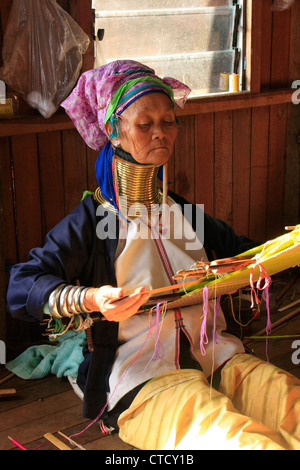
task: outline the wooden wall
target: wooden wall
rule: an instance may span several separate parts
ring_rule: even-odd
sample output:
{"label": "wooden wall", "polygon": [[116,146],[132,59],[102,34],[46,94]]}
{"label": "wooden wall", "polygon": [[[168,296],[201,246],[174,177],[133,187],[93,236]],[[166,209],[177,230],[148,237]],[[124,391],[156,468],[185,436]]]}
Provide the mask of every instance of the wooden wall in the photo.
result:
{"label": "wooden wall", "polygon": [[[237,231],[260,241],[282,234],[285,224],[295,224],[299,222],[299,143],[297,139],[300,125],[299,108],[291,103],[291,93],[287,93],[292,81],[300,78],[298,46],[299,42],[298,26],[300,18],[300,9],[297,1],[291,10],[275,13],[271,11],[272,0],[255,0],[262,17],[255,19],[262,27],[256,40],[257,47],[254,74],[256,78],[256,93],[231,98],[197,100],[188,104],[183,112],[179,113],[181,127],[169,171],[170,187],[192,202],[203,203],[207,212],[228,222]],[[93,167],[97,154],[86,147],[68,119],[62,115],[54,117],[49,124],[37,116],[12,122],[0,122],[0,149],[5,221],[5,266],[26,260],[28,252],[31,248],[42,244],[47,231],[78,204],[85,189],[94,190],[96,186]],[[88,34],[92,34],[91,18],[87,14],[89,1],[70,0],[62,2]],[[2,27],[4,32],[10,0],[2,0],[0,7]],[[91,49],[85,58],[84,69],[91,68]]]}

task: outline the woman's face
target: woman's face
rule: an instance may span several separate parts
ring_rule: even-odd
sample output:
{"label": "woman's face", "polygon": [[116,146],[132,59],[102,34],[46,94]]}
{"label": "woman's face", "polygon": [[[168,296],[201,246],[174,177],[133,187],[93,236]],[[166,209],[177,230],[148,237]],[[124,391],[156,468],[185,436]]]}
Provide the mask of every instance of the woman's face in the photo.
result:
{"label": "woman's face", "polygon": [[177,126],[174,109],[170,99],[165,94],[153,92],[145,95],[135,101],[124,111],[120,117],[120,122],[119,139],[121,148],[132,155],[137,162],[145,164],[155,164],[160,165],[166,163],[172,154],[177,133]]}

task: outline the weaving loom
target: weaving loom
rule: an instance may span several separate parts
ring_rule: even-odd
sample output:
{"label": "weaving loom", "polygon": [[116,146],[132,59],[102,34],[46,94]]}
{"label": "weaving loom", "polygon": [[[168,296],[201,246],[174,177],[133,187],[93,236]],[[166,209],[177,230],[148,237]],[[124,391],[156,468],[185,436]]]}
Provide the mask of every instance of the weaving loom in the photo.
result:
{"label": "weaving loom", "polygon": [[[203,274],[199,273],[202,278],[199,283],[185,288],[181,291],[181,298],[168,303],[168,308],[173,308],[180,307],[202,302],[204,288],[207,287],[208,291],[208,299],[216,298],[222,295],[233,293],[244,287],[249,285],[254,286],[254,282],[259,290],[263,289],[262,282],[273,275],[292,267],[300,264],[300,225],[298,225],[292,231],[266,243],[248,251],[240,254],[234,258],[228,264],[228,270],[234,269],[233,271],[223,275],[219,273],[224,269],[223,263],[214,262],[210,263],[207,270],[207,276],[203,280]],[[194,267],[196,271],[199,263],[195,263]],[[191,276],[190,271],[187,275]],[[184,279],[184,271],[182,275]]]}
{"label": "weaving loom", "polygon": [[[271,276],[292,267],[300,264],[300,225],[297,225],[292,231],[264,244],[240,254],[235,257],[215,261],[208,263],[199,261],[188,271],[181,270],[174,276],[174,280],[182,279],[182,282],[149,291],[151,296],[141,312],[148,313],[150,309],[162,301],[167,309],[183,307],[203,302],[203,296],[204,288],[207,300],[219,297],[226,294],[231,294],[247,286],[252,286],[252,293],[256,289],[262,291],[267,285]],[[51,339],[55,339],[70,330],[79,331],[85,329],[90,335],[90,328],[95,321],[99,321],[101,315],[96,313],[87,314],[79,313],[69,318],[50,318],[46,334]],[[170,294],[170,290],[177,290],[176,294]],[[163,295],[164,291],[168,291],[168,295]]]}

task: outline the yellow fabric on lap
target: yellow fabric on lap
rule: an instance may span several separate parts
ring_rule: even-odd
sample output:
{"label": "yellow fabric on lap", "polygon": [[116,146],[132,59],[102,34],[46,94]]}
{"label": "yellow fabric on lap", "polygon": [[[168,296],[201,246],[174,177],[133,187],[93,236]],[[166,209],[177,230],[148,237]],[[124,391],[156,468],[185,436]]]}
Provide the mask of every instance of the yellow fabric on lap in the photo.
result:
{"label": "yellow fabric on lap", "polygon": [[[148,450],[161,450],[230,449],[281,450],[290,448],[288,442],[280,432],[265,425],[239,412],[235,407],[229,397],[210,387],[209,383],[202,372],[194,370],[174,370],[158,377],[147,383],[139,393],[129,409],[122,414],[119,419],[120,435],[121,439],[139,449]],[[246,355],[236,355],[246,360],[253,357]],[[230,372],[230,360],[225,369]],[[298,393],[300,393],[300,381],[297,382]],[[255,370],[252,363],[250,369]],[[238,376],[236,367],[234,374]],[[238,386],[243,386],[244,380]],[[293,439],[294,444],[298,441]]]}

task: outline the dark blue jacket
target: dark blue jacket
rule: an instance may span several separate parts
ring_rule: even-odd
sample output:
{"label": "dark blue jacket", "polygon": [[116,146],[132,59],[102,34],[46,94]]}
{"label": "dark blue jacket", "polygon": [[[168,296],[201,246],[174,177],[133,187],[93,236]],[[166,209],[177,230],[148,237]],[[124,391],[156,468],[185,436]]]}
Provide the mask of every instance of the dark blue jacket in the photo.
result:
{"label": "dark blue jacket", "polygon": [[[98,238],[96,234],[97,225],[103,216],[96,217],[97,203],[92,196],[88,196],[80,203],[76,209],[49,232],[44,247],[31,250],[28,262],[17,264],[12,268],[7,296],[8,306],[13,317],[27,321],[42,321],[44,317],[43,308],[53,290],[62,283],[73,284],[79,281],[80,285],[97,287],[104,285],[116,286],[116,281],[114,267],[114,257],[118,242],[118,225],[116,236],[103,239]],[[118,332],[118,323],[102,321],[94,324],[93,330],[94,353],[85,351],[85,360],[79,369],[78,383],[84,392],[84,405],[83,416],[92,419],[96,417],[106,401],[106,394],[108,390],[108,379],[117,348]],[[233,256],[255,246],[247,237],[238,237],[229,226],[221,221],[204,214],[204,246],[209,259]],[[174,194],[169,194],[181,207],[188,202]],[[194,216],[192,222],[196,220],[195,211],[200,210],[197,206],[193,206]],[[110,214],[114,226],[114,215]]]}

